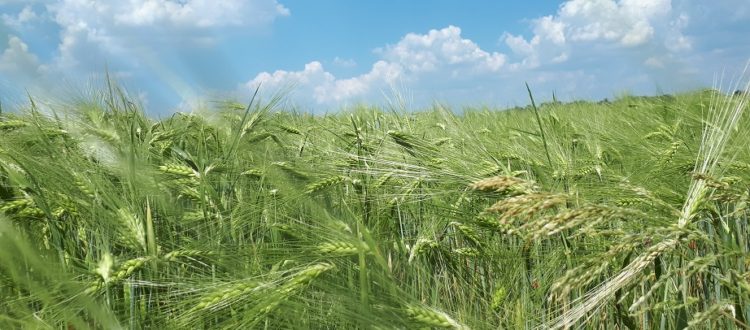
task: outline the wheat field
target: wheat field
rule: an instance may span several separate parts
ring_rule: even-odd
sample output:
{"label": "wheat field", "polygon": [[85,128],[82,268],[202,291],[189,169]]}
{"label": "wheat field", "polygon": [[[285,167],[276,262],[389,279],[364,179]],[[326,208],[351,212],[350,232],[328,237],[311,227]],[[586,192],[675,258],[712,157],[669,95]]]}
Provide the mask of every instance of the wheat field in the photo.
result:
{"label": "wheat field", "polygon": [[579,328],[601,329],[750,328],[750,249],[747,206],[750,190],[750,119],[741,113],[747,109],[748,94],[708,90],[651,97],[622,96],[612,102],[551,102],[504,110],[475,108],[456,113],[440,105],[421,111],[360,106],[323,116],[283,109],[278,99],[218,103],[210,108],[158,118],[150,117],[120,88],[115,85],[70,100],[42,104],[31,99],[28,105],[0,112],[0,328],[61,329],[472,329]]}

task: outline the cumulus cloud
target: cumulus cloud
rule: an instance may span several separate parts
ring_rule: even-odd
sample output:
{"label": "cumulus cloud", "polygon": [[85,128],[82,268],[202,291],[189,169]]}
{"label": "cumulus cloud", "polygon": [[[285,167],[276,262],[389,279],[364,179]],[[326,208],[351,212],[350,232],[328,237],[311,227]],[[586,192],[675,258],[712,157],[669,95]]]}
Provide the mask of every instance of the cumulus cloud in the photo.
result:
{"label": "cumulus cloud", "polygon": [[27,78],[30,76],[35,76],[39,73],[40,65],[37,56],[29,52],[28,45],[19,38],[15,36],[11,36],[8,41],[8,44],[0,57],[0,72],[14,76],[14,78]]}
{"label": "cumulus cloud", "polygon": [[[563,3],[552,14],[529,19],[530,35],[499,32],[501,44],[509,50],[505,53],[482,47],[463,35],[461,29],[455,26],[404,35],[397,43],[374,49],[378,59],[367,72],[351,77],[339,77],[328,71],[317,61],[311,61],[300,71],[262,72],[241,86],[245,91],[252,90],[261,83],[264,90],[294,87],[292,99],[302,104],[314,104],[317,108],[335,106],[351,101],[376,101],[395,84],[427,102],[437,99],[499,101],[512,102],[523,101],[522,82],[527,81],[540,90],[556,91],[558,96],[604,98],[625,90],[635,93],[647,93],[666,88],[680,90],[705,86],[705,77],[713,74],[718,63],[738,62],[724,54],[736,54],[747,48],[747,44],[736,42],[738,34],[717,33],[724,24],[737,24],[737,17],[746,17],[750,3],[739,0],[716,0],[716,6],[685,0],[570,0]],[[717,36],[727,35],[724,41],[715,41]],[[717,48],[706,52],[707,43]],[[694,68],[708,68],[705,73]],[[716,19],[728,16],[727,22]]]}
{"label": "cumulus cloud", "polygon": [[64,27],[72,23],[93,27],[131,27],[158,26],[162,31],[166,28],[201,28],[235,26],[262,26],[273,22],[276,18],[290,15],[290,10],[274,0],[139,0],[113,1],[62,0],[48,5],[49,9],[56,14],[56,20]]}
{"label": "cumulus cloud", "polygon": [[461,36],[461,28],[454,26],[449,26],[439,30],[431,30],[426,34],[409,33],[396,44],[377,51],[386,61],[398,63],[411,72],[421,72],[434,71],[447,66],[463,66],[464,69],[495,72],[501,69],[506,60],[505,55],[496,52],[490,53],[481,49],[476,43]]}
{"label": "cumulus cloud", "polygon": [[2,14],[0,17],[5,25],[14,29],[21,29],[27,24],[39,19],[39,16],[33,9],[30,5],[26,5],[17,15]]}
{"label": "cumulus cloud", "polygon": [[[561,7],[557,18],[550,19],[564,26],[573,41],[588,41],[603,40],[616,42],[623,46],[636,46],[650,41],[653,36],[655,20],[663,18],[671,12],[671,2],[667,0],[621,0],[619,3],[611,0],[574,0],[566,3]],[[542,26],[540,30],[545,30]]]}
{"label": "cumulus cloud", "polygon": [[368,98],[378,97],[380,93],[401,82],[416,84],[432,74],[441,74],[448,71],[453,78],[461,77],[468,80],[471,76],[491,74],[499,72],[505,64],[506,58],[504,54],[482,50],[476,43],[461,36],[461,29],[452,25],[439,30],[431,30],[425,34],[408,33],[398,43],[374,50],[382,58],[373,64],[369,72],[350,78],[338,78],[324,69],[321,63],[317,61],[309,62],[302,71],[288,71],[262,72],[242,86],[246,89],[253,89],[260,84],[266,89],[275,90],[293,87],[299,101],[310,101],[319,105],[331,105]]}
{"label": "cumulus cloud", "polygon": [[291,13],[286,7],[273,1],[214,0],[163,1],[149,0],[133,0],[120,2],[117,8],[113,8],[115,24],[138,26],[145,26],[158,24],[162,26],[169,25],[207,28],[211,27],[251,25],[262,25],[270,23],[279,16],[287,16]]}
{"label": "cumulus cloud", "polygon": [[[361,101],[376,102],[394,88],[407,93],[423,105],[435,100],[452,100],[459,104],[476,101],[508,105],[526,101],[522,82],[528,81],[536,91],[560,96],[603,98],[622,90],[651,93],[656,86],[693,88],[701,71],[709,76],[727,66],[745,61],[750,48],[744,40],[748,31],[745,23],[750,16],[750,3],[746,0],[714,0],[710,4],[688,0],[567,0],[547,15],[528,19],[528,32],[520,34],[494,31],[500,42],[496,45],[478,45],[455,26],[406,34],[374,50],[374,63],[358,63],[346,57],[325,61],[314,58],[304,59],[291,69],[261,72],[238,85],[246,94],[261,83],[263,91],[291,90],[290,100],[319,109]],[[219,70],[193,70],[215,45],[232,47],[228,36],[261,32],[275,21],[291,14],[278,0],[134,0],[112,1],[73,0],[0,0],[0,5],[11,4],[15,12],[0,13],[3,25],[16,29],[19,37],[10,36],[7,45],[0,45],[0,78],[23,75],[30,77],[85,77],[107,66],[112,74],[119,73],[151,92],[156,104],[160,95],[189,96],[210,74],[218,84],[230,84]],[[33,33],[48,35],[50,25],[60,33],[56,51],[36,57],[23,40],[29,41],[34,50],[42,38],[32,38]],[[358,74],[344,76],[339,73],[361,70]]]}
{"label": "cumulus cloud", "polygon": [[402,75],[403,69],[400,65],[383,61],[377,61],[369,72],[358,76],[346,79],[338,79],[332,74],[324,69],[322,64],[316,60],[305,65],[304,69],[300,71],[289,71],[279,70],[272,73],[264,72],[259,74],[253,79],[246,83],[245,88],[253,90],[260,84],[264,89],[281,90],[292,88],[298,89],[301,93],[299,99],[319,104],[333,104],[352,100],[371,92],[376,88],[384,88],[393,83]]}
{"label": "cumulus cloud", "polygon": [[514,63],[514,67],[533,68],[545,63],[558,63],[567,61],[576,48],[586,47],[588,54],[578,52],[577,57],[592,55],[596,56],[597,52],[591,52],[592,44],[626,51],[636,49],[642,52],[647,48],[649,53],[643,53],[646,58],[663,51],[678,52],[690,50],[693,42],[682,33],[689,20],[689,15],[675,11],[670,0],[570,0],[561,5],[555,15],[551,15],[532,20],[533,37],[528,38],[518,35],[506,34],[501,38],[520,60]]}
{"label": "cumulus cloud", "polygon": [[61,27],[58,63],[64,68],[74,67],[82,63],[95,63],[100,66],[105,58],[118,57],[123,58],[134,48],[154,46],[162,46],[169,43],[184,46],[186,41],[193,46],[212,44],[211,40],[217,36],[215,28],[236,27],[260,27],[268,25],[277,18],[290,15],[289,10],[275,0],[143,0],[111,1],[64,0],[47,6],[47,10],[53,15],[53,20]]}
{"label": "cumulus cloud", "polygon": [[37,86],[51,81],[70,80],[74,83],[101,72],[105,67],[112,72],[125,72],[143,88],[157,90],[160,95],[188,97],[198,88],[187,83],[187,78],[178,74],[182,54],[191,52],[196,49],[218,44],[230,29],[251,32],[265,29],[278,18],[290,15],[290,11],[276,0],[133,0],[111,1],[71,0],[45,1],[38,0],[44,4],[35,5],[36,13],[28,6],[17,15],[4,17],[14,25],[39,20],[58,29],[59,39],[56,50],[47,61],[29,76],[39,73],[37,81],[30,81]]}

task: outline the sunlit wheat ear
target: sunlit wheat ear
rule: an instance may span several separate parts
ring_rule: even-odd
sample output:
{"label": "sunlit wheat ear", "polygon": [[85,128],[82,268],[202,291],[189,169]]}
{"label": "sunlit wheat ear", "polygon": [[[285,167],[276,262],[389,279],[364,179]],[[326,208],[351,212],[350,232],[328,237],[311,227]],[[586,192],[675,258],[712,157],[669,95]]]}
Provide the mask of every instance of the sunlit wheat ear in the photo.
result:
{"label": "sunlit wheat ear", "polygon": [[514,194],[532,192],[534,189],[533,183],[516,177],[506,176],[496,176],[487,178],[477,181],[470,186],[471,189],[482,191]]}
{"label": "sunlit wheat ear", "polygon": [[432,308],[416,305],[410,305],[405,308],[406,314],[417,323],[419,323],[427,327],[446,329],[468,329],[467,327],[459,323],[444,312]]}
{"label": "sunlit wheat ear", "polygon": [[[692,220],[696,213],[699,204],[709,191],[704,176],[713,176],[722,153],[748,104],[748,92],[750,92],[750,80],[742,88],[746,93],[734,94],[712,100],[709,110],[710,119],[706,120],[694,173],[702,174],[693,177],[680,215],[677,221],[677,229],[682,229]],[[570,328],[591,312],[601,307],[605,301],[612,299],[617,291],[631,284],[633,280],[660,255],[673,249],[678,243],[679,230],[675,234],[656,244],[644,253],[636,258],[616,275],[576,300],[574,306],[541,327],[555,329]],[[749,61],[741,77],[745,77],[750,63]],[[740,88],[742,79],[738,79],[735,86]]]}

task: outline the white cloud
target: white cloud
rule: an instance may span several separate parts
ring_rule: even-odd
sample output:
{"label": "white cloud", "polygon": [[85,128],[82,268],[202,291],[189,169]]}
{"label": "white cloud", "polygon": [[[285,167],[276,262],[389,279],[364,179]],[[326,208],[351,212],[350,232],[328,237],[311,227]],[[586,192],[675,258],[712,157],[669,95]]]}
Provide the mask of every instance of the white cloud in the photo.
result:
{"label": "white cloud", "polygon": [[[724,41],[708,38],[726,35],[720,28],[725,23],[719,18],[732,16],[729,3],[736,4],[740,13],[750,6],[741,0],[715,0],[722,5],[715,8],[686,0],[568,0],[554,13],[529,20],[531,36],[504,33],[500,39],[509,50],[508,54],[483,48],[463,35],[459,27],[451,26],[422,33],[408,33],[394,44],[376,48],[375,53],[380,59],[365,73],[352,77],[339,77],[328,71],[317,61],[310,62],[301,71],[281,71],[260,73],[241,87],[246,91],[254,89],[261,82],[265,91],[294,86],[290,98],[298,103],[317,108],[343,105],[355,101],[376,102],[384,99],[381,92],[390,90],[394,84],[405,89],[423,105],[435,99],[465,102],[525,102],[522,82],[529,81],[536,92],[546,93],[557,92],[557,96],[568,95],[571,99],[609,97],[624,90],[634,93],[681,90],[705,86],[714,72],[713,68],[726,62],[721,58],[736,62],[737,52],[748,48],[735,40],[739,33],[728,34]],[[713,43],[714,51],[705,52],[706,42]],[[709,22],[714,30],[700,31]],[[340,59],[333,64],[341,65]]]}
{"label": "white cloud", "polygon": [[16,78],[26,78],[33,77],[39,74],[40,66],[37,56],[29,52],[28,46],[19,38],[15,36],[11,36],[8,41],[8,45],[7,47],[0,56],[0,71],[13,76]]}
{"label": "white cloud", "polygon": [[191,26],[203,28],[210,27],[233,26],[249,25],[253,26],[269,24],[277,17],[290,15],[290,10],[275,1],[211,0],[168,1],[150,0],[131,0],[121,2],[118,8],[113,9],[115,24],[138,26],[159,25]]}
{"label": "white cloud", "polygon": [[145,55],[133,53],[144,49],[198,47],[214,44],[215,39],[222,37],[219,28],[253,28],[248,31],[268,26],[277,18],[290,15],[290,11],[275,0],[132,0],[114,1],[63,0],[47,5],[48,12],[52,14],[52,20],[60,26],[60,41],[56,66],[61,70],[68,70],[88,65],[85,69],[97,71],[106,63],[129,62],[130,66],[139,65],[130,59]]}
{"label": "white cloud", "polygon": [[[507,34],[501,38],[514,53],[522,58],[519,62],[513,64],[514,67],[533,68],[544,64],[564,62],[571,58],[571,53],[577,57],[591,55],[596,56],[593,47],[613,47],[625,50],[650,48],[651,52],[669,51],[678,52],[690,50],[693,42],[682,33],[689,20],[689,15],[675,11],[670,0],[570,0],[561,5],[556,14],[542,17],[532,21],[533,36],[529,39],[519,36]],[[644,53],[643,56],[648,57],[654,55]]]}
{"label": "white cloud", "polygon": [[[564,45],[566,42],[566,38],[565,31],[566,25],[564,22],[554,19],[553,16],[545,16],[541,18],[534,21],[535,25],[534,31],[537,37],[546,39],[557,45]],[[536,40],[539,42],[539,39]]]}
{"label": "white cloud", "polygon": [[245,88],[253,90],[260,84],[264,90],[283,90],[289,88],[294,88],[303,94],[297,98],[306,101],[311,101],[316,104],[333,104],[352,100],[373,91],[374,88],[384,88],[393,83],[401,76],[403,70],[400,65],[383,61],[376,62],[368,73],[347,79],[338,79],[332,74],[326,71],[321,63],[316,60],[305,65],[304,71],[287,71],[279,70],[272,73],[262,72],[253,79],[245,84]]}
{"label": "white cloud", "polygon": [[258,84],[262,84],[264,90],[277,90],[292,87],[298,101],[303,102],[311,101],[319,105],[329,105],[369,98],[379,97],[381,92],[388,90],[397,83],[405,83],[417,84],[423,80],[429,80],[430,75],[442,75],[447,72],[446,80],[452,78],[471,79],[471,77],[497,73],[503,69],[506,59],[504,54],[482,50],[476,43],[461,36],[461,30],[453,25],[439,30],[431,30],[425,34],[409,33],[396,44],[377,49],[376,53],[382,58],[372,65],[370,71],[361,75],[344,79],[336,77],[325,70],[320,62],[315,61],[308,63],[302,71],[278,71],[271,73],[263,72],[244,84],[243,88],[253,90]]}
{"label": "white cloud", "polygon": [[534,68],[538,67],[540,63],[537,49],[541,43],[541,38],[539,35],[535,35],[529,42],[523,36],[516,36],[506,33],[503,38],[505,43],[514,53],[522,56],[521,62],[509,64],[512,70],[516,70],[520,68]]}
{"label": "white cloud", "polygon": [[[45,86],[44,91],[49,91],[48,86],[58,84],[62,80],[83,83],[85,79],[107,68],[111,72],[128,72],[133,74],[128,79],[147,89],[159,89],[159,94],[185,97],[199,88],[178,72],[185,63],[183,55],[199,48],[207,48],[217,44],[229,35],[247,35],[264,33],[275,20],[290,15],[290,11],[276,0],[133,0],[111,1],[81,0],[0,0],[0,4],[14,6],[21,12],[0,14],[0,25],[25,29],[23,37],[36,43],[48,40],[50,33],[59,33],[59,39],[56,50],[44,55],[44,63],[40,65],[38,57],[31,53],[25,43],[13,38],[3,56],[0,68],[5,74],[0,74],[0,80],[12,79],[24,88]],[[11,78],[9,71],[25,79]]]}
{"label": "white cloud", "polygon": [[564,25],[572,40],[587,41],[605,40],[619,43],[624,46],[635,46],[650,41],[654,29],[652,25],[656,19],[663,18],[671,12],[671,2],[667,0],[622,0],[618,2],[610,0],[571,0],[562,5],[557,16],[551,20]]}
{"label": "white cloud", "polygon": [[56,14],[56,20],[64,27],[74,24],[83,25],[93,28],[100,26],[115,27],[133,27],[158,26],[162,33],[165,28],[205,28],[235,26],[262,26],[272,23],[276,18],[290,15],[290,10],[274,0],[134,0],[110,1],[69,0],[62,0],[47,6]]}
{"label": "white cloud", "polygon": [[[559,97],[567,93],[572,97],[607,97],[625,88],[635,93],[653,91],[653,87],[696,86],[700,75],[707,71],[709,76],[723,67],[733,65],[750,50],[746,43],[738,42],[750,32],[744,23],[750,15],[750,2],[746,0],[713,0],[710,4],[688,0],[569,0],[561,4],[555,12],[529,19],[529,33],[517,35],[495,31],[506,51],[482,47],[462,34],[461,28],[454,26],[408,34],[375,50],[376,60],[372,63],[356,63],[354,59],[337,57],[322,64],[314,58],[305,59],[306,66],[285,70],[263,72],[240,84],[245,93],[262,83],[264,93],[295,86],[289,99],[306,106],[321,108],[361,101],[376,102],[396,85],[423,105],[435,100],[466,102],[493,102],[505,105],[526,101],[522,82],[528,81],[536,93],[551,95],[553,89]],[[19,0],[0,0],[0,5],[13,2],[15,12],[0,13],[4,25],[24,30],[20,36],[35,48],[44,38],[33,38],[33,34],[47,34],[59,24],[60,39],[56,52],[39,57],[55,59],[41,63],[20,38],[11,36],[7,45],[0,45],[0,78],[11,79],[11,74],[60,81],[59,77],[84,77],[103,70],[105,63],[111,72],[128,72],[127,79],[151,91],[152,104],[158,103],[159,96],[173,92],[181,97],[189,96],[202,81],[200,70],[190,71],[211,48],[238,34],[258,33],[291,12],[276,0],[133,0],[111,1],[79,0],[35,0],[34,6]],[[344,76],[337,72],[351,72],[356,69],[360,74]],[[191,56],[196,48],[203,48],[198,56]],[[226,46],[239,43],[232,39]]]}
{"label": "white cloud", "polygon": [[413,72],[434,71],[446,66],[463,65],[465,69],[489,71],[499,71],[505,63],[506,59],[505,55],[496,52],[490,53],[481,49],[478,45],[470,40],[461,37],[461,29],[454,26],[449,26],[440,30],[431,30],[426,34],[422,35],[413,33],[408,34],[397,44],[378,50],[385,60],[400,64],[408,70]]}
{"label": "white cloud", "polygon": [[27,5],[16,15],[3,14],[1,17],[3,22],[9,27],[16,29],[21,29],[25,25],[40,18],[34,10],[33,10],[31,6]]}

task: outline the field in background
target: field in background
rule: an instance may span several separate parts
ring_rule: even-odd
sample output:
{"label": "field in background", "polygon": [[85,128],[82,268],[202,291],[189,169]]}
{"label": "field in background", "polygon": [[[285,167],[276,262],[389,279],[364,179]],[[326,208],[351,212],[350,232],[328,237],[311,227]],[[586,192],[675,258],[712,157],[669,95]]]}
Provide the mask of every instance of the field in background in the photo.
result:
{"label": "field in background", "polygon": [[749,118],[732,118],[747,97],[708,91],[661,97],[624,97],[609,103],[553,103],[504,111],[468,110],[459,116],[441,108],[415,113],[363,108],[322,117],[276,110],[273,103],[225,104],[201,114],[176,114],[158,121],[149,118],[115,88],[85,100],[40,111],[36,105],[0,117],[0,328],[103,329],[378,328],[465,328],[480,329],[584,326],[588,328],[747,328],[750,323],[750,264],[747,203],[750,180]]}

